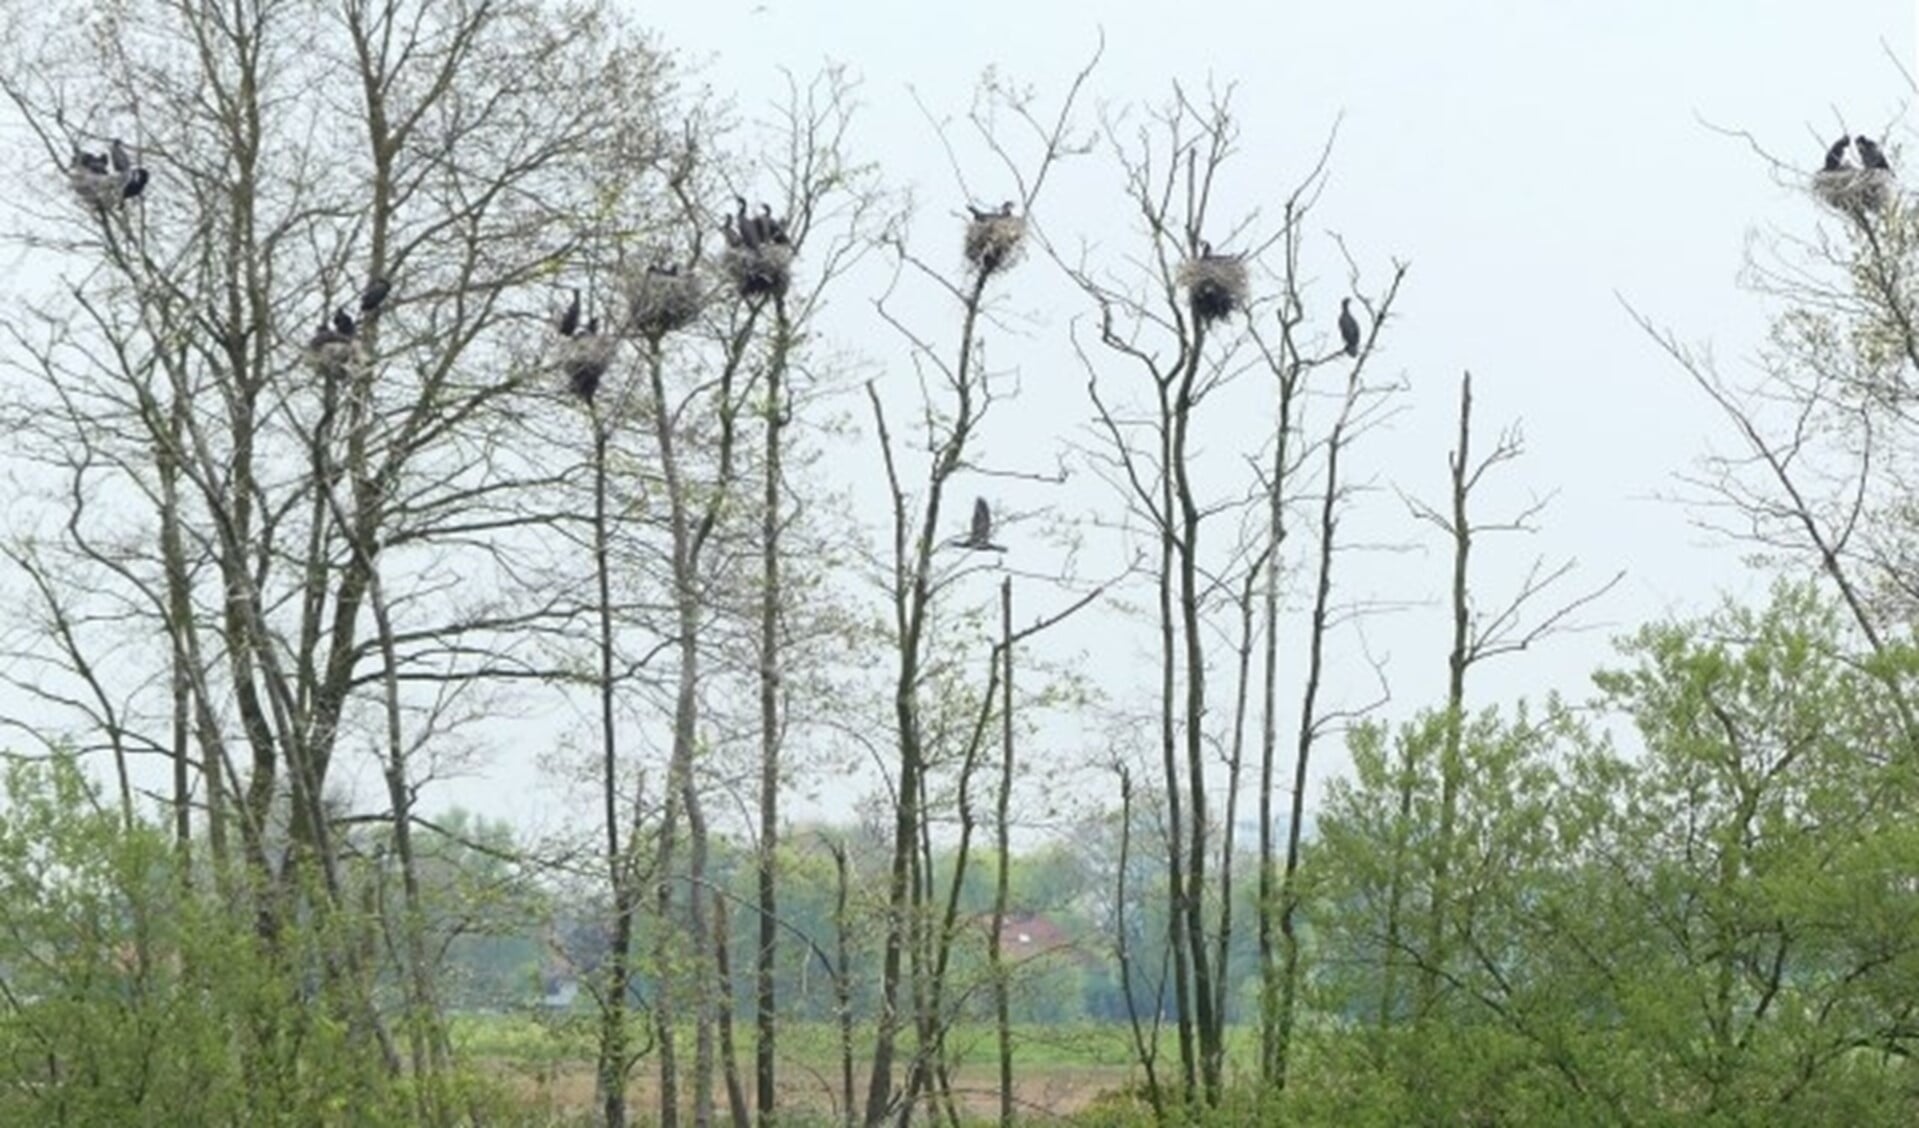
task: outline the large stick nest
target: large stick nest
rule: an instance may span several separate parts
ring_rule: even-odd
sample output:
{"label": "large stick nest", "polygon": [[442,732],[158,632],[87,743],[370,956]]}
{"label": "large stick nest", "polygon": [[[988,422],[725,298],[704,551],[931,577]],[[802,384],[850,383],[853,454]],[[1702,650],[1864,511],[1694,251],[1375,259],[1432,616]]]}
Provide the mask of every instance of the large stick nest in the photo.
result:
{"label": "large stick nest", "polygon": [[629,331],[649,339],[656,339],[691,324],[702,312],[706,296],[698,278],[689,266],[679,273],[668,273],[652,266],[627,276],[625,288],[628,311],[627,326]]}
{"label": "large stick nest", "polygon": [[560,369],[567,378],[570,390],[584,400],[591,401],[611,363],[617,347],[617,337],[594,333],[580,335],[563,340],[560,346],[558,360]]}
{"label": "large stick nest", "polygon": [[322,375],[343,375],[356,359],[356,346],[353,340],[328,335],[310,340],[304,348],[304,356],[310,366]]}
{"label": "large stick nest", "polygon": [[124,201],[127,180],[124,174],[112,171],[98,172],[76,163],[67,171],[69,186],[83,202],[100,211],[106,211],[118,208]]}
{"label": "large stick nest", "polygon": [[1248,272],[1240,257],[1214,254],[1187,260],[1180,266],[1177,277],[1180,284],[1187,288],[1195,317],[1202,325],[1217,321],[1247,306],[1249,299]]}
{"label": "large stick nest", "polygon": [[722,268],[740,296],[749,299],[783,295],[790,286],[793,251],[790,245],[768,241],[758,245],[728,247],[721,259]]}
{"label": "large stick nest", "polygon": [[1021,255],[1026,225],[1022,216],[989,216],[971,221],[967,227],[964,246],[964,254],[969,263],[983,274],[989,274],[1015,264]]}
{"label": "large stick nest", "polygon": [[1838,210],[1855,217],[1884,210],[1892,201],[1895,185],[1891,170],[1875,168],[1865,169],[1844,168],[1815,172],[1812,185],[1814,193],[1821,201]]}

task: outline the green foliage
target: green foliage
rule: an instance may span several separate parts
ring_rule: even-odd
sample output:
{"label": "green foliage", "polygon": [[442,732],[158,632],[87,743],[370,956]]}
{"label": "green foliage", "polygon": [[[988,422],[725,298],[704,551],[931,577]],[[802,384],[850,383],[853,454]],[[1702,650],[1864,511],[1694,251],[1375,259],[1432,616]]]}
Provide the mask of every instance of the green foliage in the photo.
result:
{"label": "green foliage", "polygon": [[[1312,861],[1322,1003],[1346,1020],[1330,1037],[1331,1078],[1368,1077],[1363,1101],[1333,1080],[1341,1104],[1363,1119],[1722,1124],[1910,1123],[1919,1113],[1908,1056],[1919,1044],[1910,1013],[1919,992],[1919,837],[1910,825],[1919,790],[1908,700],[1918,662],[1908,649],[1869,650],[1842,628],[1834,610],[1804,587],[1783,587],[1764,610],[1729,608],[1698,622],[1649,626],[1623,646],[1629,665],[1597,676],[1604,716],[1630,724],[1640,746],[1628,754],[1557,706],[1542,723],[1487,713],[1464,727],[1456,825],[1449,841],[1438,832],[1438,745],[1449,719],[1430,716],[1392,736],[1374,727],[1355,737],[1356,779],[1331,794]],[[1303,1121],[1320,1121],[1309,1096],[1288,1095]]]}
{"label": "green foliage", "polygon": [[335,1006],[315,954],[323,926],[315,923],[262,939],[249,916],[228,911],[212,891],[187,883],[172,843],[159,828],[102,809],[83,774],[70,758],[10,765],[5,778],[6,817],[0,830],[0,1124],[379,1125],[413,1123],[411,1096],[385,1069],[373,1041]]}

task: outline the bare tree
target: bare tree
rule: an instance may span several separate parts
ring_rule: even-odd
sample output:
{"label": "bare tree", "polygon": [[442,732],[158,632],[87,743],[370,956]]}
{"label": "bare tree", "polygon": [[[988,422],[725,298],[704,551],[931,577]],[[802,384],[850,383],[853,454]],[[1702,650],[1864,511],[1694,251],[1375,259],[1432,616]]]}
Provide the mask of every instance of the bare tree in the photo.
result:
{"label": "bare tree", "polygon": [[[962,841],[955,874],[936,918],[928,782],[936,764],[937,729],[927,724],[927,700],[942,668],[952,667],[953,639],[945,640],[941,661],[929,664],[942,596],[976,566],[977,554],[994,551],[990,508],[980,499],[967,534],[949,535],[943,517],[948,487],[968,467],[969,447],[989,410],[1003,397],[1002,381],[983,364],[980,333],[992,317],[987,288],[1013,266],[1034,228],[1036,206],[1054,165],[1070,154],[1070,114],[1098,56],[1074,77],[1056,115],[1040,118],[1029,95],[988,85],[970,118],[1004,179],[1018,186],[1018,197],[1000,217],[976,211],[964,245],[967,266],[958,282],[908,249],[903,237],[890,240],[898,262],[895,284],[907,273],[960,302],[962,325],[952,359],[893,314],[888,295],[876,303],[881,316],[904,338],[923,377],[920,442],[927,466],[917,497],[910,497],[882,399],[870,382],[868,390],[888,486],[893,523],[885,586],[891,607],[896,668],[892,689],[896,765],[892,778],[894,808],[880,997],[864,1119],[871,1126],[895,1116],[902,1127],[910,1120],[920,1096],[943,1074],[946,977],[957,921],[957,900],[974,821],[969,788],[986,733],[984,708],[954,749]],[[989,110],[1008,109],[1037,141],[1038,156],[1023,160],[994,134]],[[909,998],[918,1045],[901,1090],[894,1086],[894,1060]]]}

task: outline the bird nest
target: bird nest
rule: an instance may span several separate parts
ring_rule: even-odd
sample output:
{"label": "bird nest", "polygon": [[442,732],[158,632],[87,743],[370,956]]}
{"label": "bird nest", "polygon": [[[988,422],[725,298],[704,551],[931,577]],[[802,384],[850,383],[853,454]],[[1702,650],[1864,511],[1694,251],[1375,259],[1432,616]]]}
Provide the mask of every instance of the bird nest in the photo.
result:
{"label": "bird nest", "polygon": [[789,245],[775,242],[768,242],[753,246],[729,247],[722,256],[721,265],[739,295],[748,299],[783,295],[790,284],[793,252]]}
{"label": "bird nest", "polygon": [[69,186],[83,202],[96,209],[104,211],[116,208],[123,202],[127,182],[123,174],[110,171],[96,171],[76,163],[68,172]]}
{"label": "bird nest", "polygon": [[561,372],[566,376],[570,390],[577,396],[588,401],[592,399],[613,359],[618,340],[611,336],[594,333],[580,335],[563,340],[559,352],[558,361]]}
{"label": "bird nest", "polygon": [[1026,226],[1022,217],[994,215],[970,221],[966,231],[964,253],[967,260],[984,275],[1016,263],[1021,253]]}
{"label": "bird nest", "polygon": [[698,279],[689,268],[682,273],[670,273],[650,267],[628,276],[625,295],[628,305],[627,325],[630,331],[646,338],[655,339],[691,324],[703,310],[705,296]]}
{"label": "bird nest", "polygon": [[1853,215],[1882,211],[1892,201],[1894,182],[1891,170],[1878,168],[1862,169],[1845,168],[1814,173],[1812,188],[1821,201],[1838,210]]}
{"label": "bird nest", "polygon": [[1235,256],[1208,255],[1185,261],[1178,271],[1178,282],[1187,288],[1196,319],[1202,324],[1219,320],[1238,310],[1245,308],[1249,300],[1248,273],[1242,260]]}
{"label": "bird nest", "polygon": [[309,342],[305,348],[305,356],[310,366],[323,375],[328,374],[338,375],[345,372],[355,360],[356,352],[354,342],[350,339],[318,339]]}

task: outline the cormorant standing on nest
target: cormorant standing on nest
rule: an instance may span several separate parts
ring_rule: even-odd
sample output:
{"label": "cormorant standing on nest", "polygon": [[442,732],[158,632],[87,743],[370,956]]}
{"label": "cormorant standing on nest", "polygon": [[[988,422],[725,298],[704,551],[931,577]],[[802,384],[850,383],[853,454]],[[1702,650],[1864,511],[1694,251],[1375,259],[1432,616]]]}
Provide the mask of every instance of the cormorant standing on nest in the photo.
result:
{"label": "cormorant standing on nest", "polygon": [[332,318],[332,328],[344,338],[351,338],[354,334],[356,328],[354,319],[350,316],[343,306],[335,312]]}
{"label": "cormorant standing on nest", "polygon": [[359,299],[359,305],[363,314],[371,314],[378,311],[390,293],[392,286],[391,281],[387,278],[375,276],[370,281],[368,285],[362,292]]}
{"label": "cormorant standing on nest", "polygon": [[1013,217],[1015,205],[1013,201],[1005,201],[996,212],[983,210],[969,203],[968,208],[974,222],[984,222],[994,219],[1004,219]]}
{"label": "cormorant standing on nest", "polygon": [[748,215],[747,204],[743,196],[735,196],[736,208],[735,225],[743,245],[748,249],[756,249],[761,241],[757,228],[757,222]]}
{"label": "cormorant standing on nest", "polygon": [[105,155],[99,154],[76,148],[75,157],[77,164],[88,172],[104,175],[110,171],[109,158]]}
{"label": "cormorant standing on nest", "polygon": [[1851,138],[1843,136],[1830,147],[1826,153],[1823,171],[1830,172],[1837,172],[1846,170],[1846,152],[1851,143]]}
{"label": "cormorant standing on nest", "polygon": [[1863,167],[1869,170],[1879,170],[1890,171],[1890,166],[1880,147],[1871,139],[1862,135],[1853,139],[1858,150]]}
{"label": "cormorant standing on nest", "polygon": [[1345,354],[1350,357],[1358,357],[1361,340],[1360,326],[1350,311],[1350,298],[1342,298],[1338,324],[1344,347]]}
{"label": "cormorant standing on nest", "polygon": [[120,139],[115,138],[110,141],[110,156],[111,166],[114,171],[123,174],[128,173],[132,167],[130,155]]}
{"label": "cormorant standing on nest", "polygon": [[761,239],[780,245],[790,245],[790,241],[783,221],[774,218],[770,204],[761,203],[761,214],[757,221],[760,225]]}
{"label": "cormorant standing on nest", "polygon": [[572,292],[571,303],[559,319],[556,326],[561,336],[569,338],[575,336],[579,327],[581,312],[580,291],[576,287]]}
{"label": "cormorant standing on nest", "polygon": [[338,315],[330,322],[324,317],[320,327],[308,342],[309,349],[318,352],[329,346],[351,344],[352,338],[349,321],[349,329],[343,332],[339,327]]}
{"label": "cormorant standing on nest", "polygon": [[130,200],[138,198],[143,194],[149,180],[149,171],[143,167],[135,167],[126,179],[122,189],[122,198]]}

